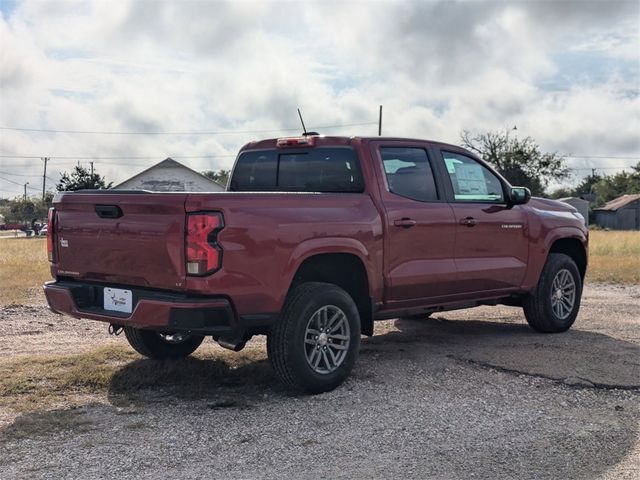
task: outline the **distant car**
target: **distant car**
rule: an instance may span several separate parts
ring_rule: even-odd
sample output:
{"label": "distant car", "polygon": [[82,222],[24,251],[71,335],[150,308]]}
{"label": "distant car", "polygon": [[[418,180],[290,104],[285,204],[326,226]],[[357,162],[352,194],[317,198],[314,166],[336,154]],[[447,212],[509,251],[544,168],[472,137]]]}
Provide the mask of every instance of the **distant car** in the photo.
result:
{"label": "distant car", "polygon": [[46,225],[39,231],[38,235],[42,236],[46,236],[48,231],[48,226]]}

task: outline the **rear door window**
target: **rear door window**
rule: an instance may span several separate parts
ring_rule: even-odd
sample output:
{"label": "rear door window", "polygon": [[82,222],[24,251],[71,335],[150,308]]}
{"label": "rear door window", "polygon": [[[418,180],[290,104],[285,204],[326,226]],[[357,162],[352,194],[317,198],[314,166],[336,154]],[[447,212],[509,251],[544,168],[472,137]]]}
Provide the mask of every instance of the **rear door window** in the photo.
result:
{"label": "rear door window", "polygon": [[352,148],[320,148],[293,151],[289,150],[249,151],[245,152],[239,157],[230,182],[230,191],[279,191],[302,192],[363,192],[364,185],[356,153]]}
{"label": "rear door window", "polygon": [[439,199],[432,169],[426,152],[423,148],[407,147],[381,147],[380,151],[390,192],[411,199],[419,201],[433,201]]}

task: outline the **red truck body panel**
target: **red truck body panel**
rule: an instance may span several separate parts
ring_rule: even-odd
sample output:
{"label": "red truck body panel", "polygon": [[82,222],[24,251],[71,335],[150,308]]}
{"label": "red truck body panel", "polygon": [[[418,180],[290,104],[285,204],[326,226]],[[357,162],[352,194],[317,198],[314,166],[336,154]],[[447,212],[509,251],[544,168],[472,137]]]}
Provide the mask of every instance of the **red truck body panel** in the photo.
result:
{"label": "red truck body panel", "polygon": [[[57,267],[54,274],[92,281],[176,290],[183,290],[185,275],[184,246],[185,202],[187,194],[159,194],[155,195],[125,194],[114,196],[79,194],[75,195],[64,195],[64,202],[56,203]],[[104,204],[119,206],[124,214],[119,218],[101,218],[96,214],[95,206]]]}
{"label": "red truck body panel", "polygon": [[[452,201],[451,185],[446,182],[441,149],[477,158],[456,146],[412,139],[316,137],[311,148],[326,146],[349,146],[358,154],[365,188],[361,193],[291,193],[277,192],[155,193],[107,192],[58,194],[54,200],[56,260],[52,265],[52,276],[59,281],[44,288],[49,302],[55,311],[116,323],[125,323],[152,328],[165,328],[182,314],[171,309],[191,308],[208,301],[215,307],[221,298],[227,300],[233,316],[254,319],[277,318],[295,275],[304,261],[316,255],[336,253],[354,255],[365,268],[373,313],[377,318],[434,307],[447,308],[523,294],[535,287],[549,251],[557,239],[573,239],[583,246],[586,261],[587,231],[570,206],[537,198],[524,205],[465,203]],[[391,193],[379,153],[380,145],[424,148],[433,164],[440,198],[431,202],[419,202]],[[222,251],[221,268],[209,276],[187,276],[185,262],[185,216],[197,212],[221,212],[225,225],[215,238]],[[110,285],[153,290],[184,296],[183,300],[142,299],[130,317],[114,316],[93,307],[83,309],[77,306],[79,293],[64,293],[67,283],[92,286]],[[276,149],[276,138],[248,144],[240,151]],[[122,214],[115,218],[102,218],[96,211],[102,205]],[[466,220],[473,217],[472,229]]]}

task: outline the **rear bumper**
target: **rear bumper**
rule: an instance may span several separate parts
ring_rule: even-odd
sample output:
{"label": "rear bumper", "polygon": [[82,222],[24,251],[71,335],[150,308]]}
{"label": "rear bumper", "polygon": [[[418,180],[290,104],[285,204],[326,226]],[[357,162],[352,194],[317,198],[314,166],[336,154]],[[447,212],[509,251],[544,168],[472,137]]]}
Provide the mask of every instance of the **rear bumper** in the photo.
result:
{"label": "rear bumper", "polygon": [[[213,336],[229,342],[256,333],[263,333],[278,316],[269,314],[240,317],[236,314],[231,301],[225,297],[191,297],[184,294],[163,292],[126,286],[108,285],[60,281],[62,282],[49,282],[44,285],[45,296],[52,311],[76,317],[101,321],[120,326],[131,326],[137,328],[171,332],[185,332]],[[131,314],[104,310],[102,303],[104,286],[132,289],[133,307]]]}

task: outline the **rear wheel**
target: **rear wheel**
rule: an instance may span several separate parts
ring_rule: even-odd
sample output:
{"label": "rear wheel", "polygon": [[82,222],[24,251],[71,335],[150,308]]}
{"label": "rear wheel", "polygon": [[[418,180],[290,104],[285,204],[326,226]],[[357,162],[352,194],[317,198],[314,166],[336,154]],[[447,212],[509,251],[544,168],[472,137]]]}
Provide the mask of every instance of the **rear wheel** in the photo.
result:
{"label": "rear wheel", "polygon": [[574,261],[568,255],[557,253],[551,253],[546,262],[537,286],[523,301],[523,307],[526,319],[531,327],[537,331],[547,333],[556,333],[568,330],[575,321],[579,310],[582,291],[582,278]]}
{"label": "rear wheel", "polygon": [[191,354],[199,347],[203,340],[203,336],[178,333],[169,334],[146,330],[143,330],[125,326],[124,331],[126,337],[132,348],[142,355],[151,358],[161,359],[172,358],[182,358]]}
{"label": "rear wheel", "polygon": [[351,297],[342,289],[332,284],[309,282],[296,287],[289,295],[279,319],[268,334],[267,343],[268,357],[276,373],[283,383],[292,389],[309,393],[319,393],[329,391],[340,385],[347,377],[352,369],[357,357],[360,343],[360,320],[357,308]]}

